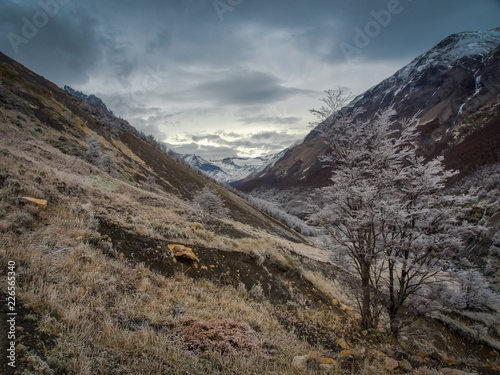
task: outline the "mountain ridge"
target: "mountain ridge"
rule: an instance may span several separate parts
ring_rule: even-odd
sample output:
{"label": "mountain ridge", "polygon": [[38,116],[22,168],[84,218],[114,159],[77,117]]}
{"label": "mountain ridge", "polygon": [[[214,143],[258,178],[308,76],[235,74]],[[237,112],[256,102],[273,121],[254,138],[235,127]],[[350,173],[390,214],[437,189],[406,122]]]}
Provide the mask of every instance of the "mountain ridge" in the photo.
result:
{"label": "mountain ridge", "polygon": [[[419,126],[421,135],[420,142],[420,150],[428,159],[444,154],[446,167],[458,168],[463,174],[484,163],[480,160],[492,160],[487,149],[479,143],[470,151],[479,155],[475,158],[465,158],[459,163],[452,159],[452,155],[460,154],[457,150],[460,145],[455,142],[464,125],[469,132],[492,133],[479,126],[473,131],[467,118],[476,114],[484,107],[492,107],[493,127],[497,126],[500,115],[495,109],[500,93],[500,35],[499,28],[483,32],[465,32],[452,35],[444,39],[433,48],[417,57],[394,74],[355,98],[340,112],[344,114],[350,113],[357,108],[362,109],[361,120],[366,120],[375,115],[379,110],[393,106],[397,113],[395,120],[412,117],[421,111]],[[237,188],[245,192],[250,192],[265,187],[276,190],[293,188],[304,189],[328,185],[331,169],[324,167],[317,158],[330,152],[329,147],[314,128],[305,138],[303,143],[293,148],[271,168],[265,172],[255,173],[246,178]],[[493,138],[476,134],[476,138],[482,142],[498,144],[498,135],[492,134]],[[494,157],[493,161],[499,161],[498,157]]]}
{"label": "mountain ridge", "polygon": [[191,167],[201,171],[215,180],[228,185],[233,186],[238,184],[250,175],[269,168],[286,153],[288,149],[299,142],[298,140],[291,146],[275,154],[269,154],[258,157],[239,157],[241,156],[226,157],[222,159],[208,160],[195,154],[183,154],[179,156]]}

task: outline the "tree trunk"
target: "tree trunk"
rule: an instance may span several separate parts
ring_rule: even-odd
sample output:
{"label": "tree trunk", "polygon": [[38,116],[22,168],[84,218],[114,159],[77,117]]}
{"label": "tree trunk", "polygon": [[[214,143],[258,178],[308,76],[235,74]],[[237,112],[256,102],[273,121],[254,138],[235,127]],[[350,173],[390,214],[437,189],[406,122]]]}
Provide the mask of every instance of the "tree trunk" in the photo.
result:
{"label": "tree trunk", "polygon": [[388,262],[389,282],[389,297],[388,312],[390,323],[390,330],[393,337],[397,338],[399,332],[399,328],[396,321],[397,310],[394,283],[395,262],[391,261]]}
{"label": "tree trunk", "polygon": [[361,325],[363,329],[367,329],[374,328],[373,323],[371,309],[371,301],[370,268],[370,264],[366,262],[361,262],[361,278],[363,298],[362,299],[361,312],[362,320]]}
{"label": "tree trunk", "polygon": [[396,319],[396,315],[398,315],[394,312],[392,310],[389,314],[390,322],[390,327],[391,335],[395,338],[397,339],[399,335],[399,325]]}

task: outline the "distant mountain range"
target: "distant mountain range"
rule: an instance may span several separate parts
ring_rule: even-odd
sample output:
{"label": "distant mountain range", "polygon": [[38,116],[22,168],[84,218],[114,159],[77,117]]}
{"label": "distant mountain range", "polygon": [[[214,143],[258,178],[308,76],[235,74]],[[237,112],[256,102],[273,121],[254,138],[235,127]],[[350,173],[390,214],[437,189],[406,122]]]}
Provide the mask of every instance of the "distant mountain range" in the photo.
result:
{"label": "distant mountain range", "polygon": [[[420,147],[422,153],[429,159],[443,154],[447,168],[460,170],[462,177],[481,167],[500,161],[500,28],[492,30],[481,32],[465,32],[451,35],[427,52],[419,56],[392,76],[355,98],[349,105],[342,109],[342,113],[350,113],[357,109],[362,111],[361,120],[373,118],[378,111],[393,106],[397,113],[394,120],[410,118],[419,113]],[[325,167],[317,158],[330,152],[329,146],[317,131],[313,130],[302,143],[286,151],[284,156],[271,167],[251,174],[236,188],[248,192],[254,191],[299,189],[303,191],[328,184],[331,176],[331,169]]]}
{"label": "distant mountain range", "polygon": [[[231,185],[236,185],[240,183],[252,173],[258,173],[264,170],[271,168],[275,162],[283,157],[289,148],[288,148],[276,154],[270,154],[259,157],[229,157],[218,160],[207,160],[200,156],[193,154],[186,154],[180,155],[185,162],[191,167],[201,171],[208,176],[218,181]],[[297,141],[292,147],[302,141]]]}

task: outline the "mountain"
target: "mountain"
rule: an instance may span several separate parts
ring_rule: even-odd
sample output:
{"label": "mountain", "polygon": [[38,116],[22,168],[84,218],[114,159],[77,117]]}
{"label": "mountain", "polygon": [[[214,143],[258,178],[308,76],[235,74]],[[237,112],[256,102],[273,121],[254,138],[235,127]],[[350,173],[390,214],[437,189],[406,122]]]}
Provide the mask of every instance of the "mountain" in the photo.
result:
{"label": "mountain", "polygon": [[[355,98],[349,105],[342,109],[342,113],[349,113],[357,109],[363,110],[362,119],[369,119],[382,109],[393,106],[397,112],[395,120],[406,118],[419,114],[420,146],[422,153],[429,158],[444,154],[446,167],[460,170],[462,177],[482,166],[497,162],[500,158],[500,133],[499,129],[500,111],[498,106],[500,90],[500,28],[483,32],[465,32],[449,36],[429,51],[419,56],[392,76]],[[294,188],[301,190],[327,185],[332,171],[320,164],[318,157],[330,152],[328,146],[317,131],[313,130],[305,139],[303,143],[289,150],[272,168],[252,174],[236,187],[245,192],[267,189],[281,190]]]}
{"label": "mountain", "polygon": [[229,157],[217,160],[207,160],[195,154],[187,154],[181,155],[182,159],[191,167],[201,171],[215,180],[230,185],[236,185],[250,175],[270,167],[286,153],[288,148],[276,154],[270,154],[259,157]]}
{"label": "mountain", "polygon": [[[0,277],[8,283],[8,289],[0,290],[0,308],[5,319],[0,319],[0,336],[0,349],[14,366],[0,360],[0,374],[233,374],[374,373],[389,373],[397,366],[418,373],[436,372],[444,366],[495,373],[500,345],[495,325],[498,319],[494,311],[453,310],[453,314],[410,316],[415,322],[406,338],[390,338],[382,328],[361,332],[355,300],[347,295],[344,280],[354,280],[341,259],[333,259],[331,251],[309,242],[204,175],[171,157],[160,142],[134,129],[126,120],[116,118],[99,98],[57,86],[0,53]],[[228,217],[215,217],[200,208],[200,196],[211,200],[216,194],[228,209]],[[479,285],[483,294],[489,290],[484,283]],[[208,186],[208,194],[199,195]],[[497,237],[493,245],[500,247]]]}
{"label": "mountain", "polygon": [[[302,241],[298,235],[281,224],[263,214],[232,193],[170,157],[160,143],[150,136],[146,136],[131,126],[127,121],[114,117],[102,100],[93,95],[88,96],[67,87],[63,90],[0,53],[1,75],[1,90],[3,103],[10,110],[15,110],[26,115],[30,120],[29,129],[19,125],[25,134],[33,134],[41,142],[47,143],[66,155],[88,161],[89,138],[93,138],[97,144],[97,152],[101,154],[101,158],[113,166],[106,171],[134,187],[150,186],[147,189],[160,190],[182,200],[191,201],[204,186],[208,186],[219,194],[230,210],[230,216],[245,223],[274,233],[278,233],[294,241]],[[93,163],[102,169],[102,160]],[[44,125],[35,126],[30,122],[39,122]]]}

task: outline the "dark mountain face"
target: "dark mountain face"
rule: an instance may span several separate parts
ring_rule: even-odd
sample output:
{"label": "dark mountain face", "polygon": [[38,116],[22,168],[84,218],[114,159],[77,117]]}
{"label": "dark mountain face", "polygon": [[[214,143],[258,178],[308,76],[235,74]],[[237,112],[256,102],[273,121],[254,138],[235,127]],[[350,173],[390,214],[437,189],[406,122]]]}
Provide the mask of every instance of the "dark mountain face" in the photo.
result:
{"label": "dark mountain face", "polygon": [[[500,157],[495,151],[500,143],[500,113],[498,103],[500,99],[500,29],[483,32],[465,32],[450,36],[384,81],[357,97],[341,111],[350,112],[360,108],[363,112],[361,116],[364,120],[372,118],[379,111],[392,106],[398,112],[395,120],[414,117],[419,112],[420,146],[422,153],[429,158],[444,154],[446,166],[462,171],[462,176],[479,166],[499,161]],[[306,188],[323,186],[328,183],[331,171],[320,164],[318,157],[328,152],[328,144],[319,136],[317,131],[312,131],[303,143],[291,149],[272,167],[260,173],[251,175],[237,187],[243,191],[251,191],[257,188],[281,189],[286,188]]]}

